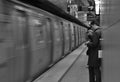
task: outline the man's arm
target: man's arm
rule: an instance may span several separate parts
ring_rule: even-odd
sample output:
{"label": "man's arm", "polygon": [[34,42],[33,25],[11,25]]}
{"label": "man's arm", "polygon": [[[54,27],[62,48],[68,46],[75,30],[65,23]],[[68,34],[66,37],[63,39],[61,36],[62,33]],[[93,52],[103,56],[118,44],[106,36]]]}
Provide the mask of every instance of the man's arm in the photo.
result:
{"label": "man's arm", "polygon": [[97,35],[97,33],[93,33],[92,37],[92,41],[88,42],[87,45],[89,47],[96,47],[98,45],[99,39]]}

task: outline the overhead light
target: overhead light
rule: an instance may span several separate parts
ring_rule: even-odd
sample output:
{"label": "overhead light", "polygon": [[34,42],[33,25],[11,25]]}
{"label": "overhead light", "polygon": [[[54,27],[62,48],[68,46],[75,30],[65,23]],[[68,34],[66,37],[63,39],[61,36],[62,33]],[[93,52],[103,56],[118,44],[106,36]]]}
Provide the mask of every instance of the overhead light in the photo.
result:
{"label": "overhead light", "polygon": [[100,14],[100,0],[95,0],[95,6],[96,14]]}

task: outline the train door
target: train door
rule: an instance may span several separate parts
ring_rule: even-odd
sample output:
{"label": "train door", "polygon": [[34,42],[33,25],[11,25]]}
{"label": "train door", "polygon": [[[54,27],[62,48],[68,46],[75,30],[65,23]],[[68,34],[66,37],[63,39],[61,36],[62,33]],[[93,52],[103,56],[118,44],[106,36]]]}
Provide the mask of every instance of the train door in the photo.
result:
{"label": "train door", "polygon": [[64,22],[64,35],[65,39],[64,37],[65,44],[65,48],[64,51],[65,49],[65,53],[66,55],[69,51],[69,33],[68,26],[67,22]]}
{"label": "train door", "polygon": [[84,34],[85,36],[84,32],[85,34],[85,29],[83,27],[83,42],[85,41],[85,37]]}
{"label": "train door", "polygon": [[76,48],[76,27],[74,25],[74,48]]}
{"label": "train door", "polygon": [[82,28],[80,26],[80,43],[82,43]]}
{"label": "train door", "polygon": [[57,62],[62,56],[62,42],[61,39],[62,41],[61,36],[61,30],[58,23],[60,21],[56,21],[56,18],[53,22],[53,26],[54,24],[53,29],[53,63]]}
{"label": "train door", "polygon": [[25,81],[28,77],[29,63],[28,61],[27,63],[29,56],[29,39],[28,24],[28,16],[26,12],[22,10],[16,9],[16,8],[12,11],[11,16],[12,14],[11,19],[12,17],[11,23],[12,23],[11,27],[13,28],[13,35],[14,47],[13,52],[15,53],[11,54],[11,58],[10,56],[8,63],[9,61],[9,72],[6,74],[12,74],[10,75],[9,76],[9,82],[21,82]]}
{"label": "train door", "polygon": [[80,41],[79,34],[79,27],[77,27],[78,33],[78,45],[80,45]]}
{"label": "train door", "polygon": [[67,53],[71,52],[70,51],[70,32],[69,23],[67,23],[67,40],[68,46]]}
{"label": "train door", "polygon": [[86,28],[84,28],[84,41],[86,41]]}
{"label": "train door", "polygon": [[69,36],[69,51],[73,50],[72,49],[72,39],[71,30],[71,26],[69,22],[68,26]]}
{"label": "train door", "polygon": [[83,28],[81,28],[81,39],[83,43]]}
{"label": "train door", "polygon": [[49,36],[48,37],[48,33],[49,35],[48,30],[50,30],[50,25],[49,27],[50,21],[48,21],[50,20],[46,21],[46,17],[45,16],[34,11],[31,11],[29,14],[29,19],[30,35],[31,50],[30,63],[31,61],[30,68],[30,77],[36,76],[36,75],[41,73],[50,65],[51,61],[51,53],[49,49],[50,49],[51,44],[49,44],[48,46],[49,41],[51,43],[51,40]]}
{"label": "train door", "polygon": [[60,36],[61,40],[60,38],[61,42],[61,58],[64,57],[64,37],[63,28],[63,24],[60,19],[59,24],[60,32]]}
{"label": "train door", "polygon": [[53,30],[52,26],[53,28],[52,19],[48,18],[46,18],[46,27],[47,39],[46,37],[47,41],[47,44],[48,48],[47,46],[48,54],[50,54],[50,60],[51,58],[50,64],[52,64],[53,60],[53,43],[52,30]]}
{"label": "train door", "polygon": [[[10,76],[9,72],[10,74],[9,70],[10,72],[9,65],[10,63],[8,61],[10,57],[10,55],[11,55],[14,53],[10,50],[14,49],[14,47],[13,42],[14,44],[12,37],[13,39],[13,30],[11,26],[10,28],[11,22],[12,21],[8,20],[3,20],[7,18],[6,17],[9,19],[10,19],[10,14],[7,10],[7,15],[5,15],[4,11],[6,11],[4,7],[6,7],[7,4],[5,4],[4,5],[3,0],[0,0],[0,82],[8,82],[9,80],[9,74]],[[9,52],[11,51],[11,53]]]}
{"label": "train door", "polygon": [[63,36],[62,31],[62,27],[59,20],[58,21],[57,23],[59,27],[60,38],[59,47],[60,47],[59,51],[60,55],[60,59],[63,55]]}
{"label": "train door", "polygon": [[73,51],[74,47],[74,39],[75,41],[74,36],[74,30],[72,22],[71,24],[71,28],[70,26],[71,30],[71,36],[72,42],[71,40],[72,49]]}
{"label": "train door", "polygon": [[[16,38],[20,36],[18,36],[15,35],[18,28],[17,24],[15,24],[23,21],[26,21],[26,18],[24,18],[23,14],[20,14],[19,17],[21,18],[19,18],[15,15],[19,14],[11,8],[10,8],[11,6],[6,0],[4,4],[2,3],[0,6],[2,6],[1,10],[2,9],[3,11],[1,12],[0,10],[0,82],[22,82],[24,77],[24,60],[25,62],[24,57],[25,52],[24,49],[24,45],[25,45],[23,40],[23,36],[20,37],[22,39],[18,42],[17,41],[19,40]],[[25,27],[20,24],[19,23],[19,27],[23,27]],[[20,53],[17,53],[17,51],[20,51]],[[19,33],[16,33],[20,35],[20,30]],[[4,0],[1,1],[4,2]],[[24,28],[20,29],[22,30]],[[19,43],[19,44],[17,44],[17,43]],[[20,44],[22,44],[20,45],[19,45]]]}
{"label": "train door", "polygon": [[79,27],[77,25],[78,37],[78,46],[80,44],[79,41]]}
{"label": "train door", "polygon": [[84,28],[82,28],[82,39],[84,42]]}
{"label": "train door", "polygon": [[82,27],[79,27],[79,44],[81,44],[81,31],[80,28]]}
{"label": "train door", "polygon": [[76,24],[76,47],[78,47],[78,28]]}
{"label": "train door", "polygon": [[65,49],[65,40],[64,33],[64,29],[63,22],[60,23],[61,27],[61,31],[62,43],[62,57],[64,57],[65,53],[64,55]]}

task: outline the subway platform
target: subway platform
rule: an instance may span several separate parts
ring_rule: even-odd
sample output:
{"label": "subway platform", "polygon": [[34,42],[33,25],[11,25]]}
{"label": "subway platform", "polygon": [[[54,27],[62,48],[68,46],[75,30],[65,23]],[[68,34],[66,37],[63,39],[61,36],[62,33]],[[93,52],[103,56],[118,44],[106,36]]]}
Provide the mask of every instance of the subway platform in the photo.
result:
{"label": "subway platform", "polygon": [[52,67],[47,71],[44,73],[39,77],[35,80],[32,82],[89,82],[89,77],[87,65],[88,58],[86,54],[87,47],[84,44],[82,45],[72,52],[67,56]]}

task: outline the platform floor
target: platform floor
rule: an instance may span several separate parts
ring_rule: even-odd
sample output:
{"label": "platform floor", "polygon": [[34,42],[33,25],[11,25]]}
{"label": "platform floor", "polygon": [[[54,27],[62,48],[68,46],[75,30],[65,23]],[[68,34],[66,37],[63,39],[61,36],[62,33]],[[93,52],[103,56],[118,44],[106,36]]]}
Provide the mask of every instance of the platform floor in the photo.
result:
{"label": "platform floor", "polygon": [[55,65],[49,70],[36,79],[34,82],[89,82],[89,78],[87,66],[87,62],[88,58],[86,54],[87,47],[83,44],[84,45],[82,45],[71,53],[66,57],[59,62]]}
{"label": "platform floor", "polygon": [[89,76],[88,72],[87,63],[88,57],[86,55],[86,49],[78,58],[76,61],[73,65],[63,77],[61,80],[61,81],[58,82],[89,82]]}

